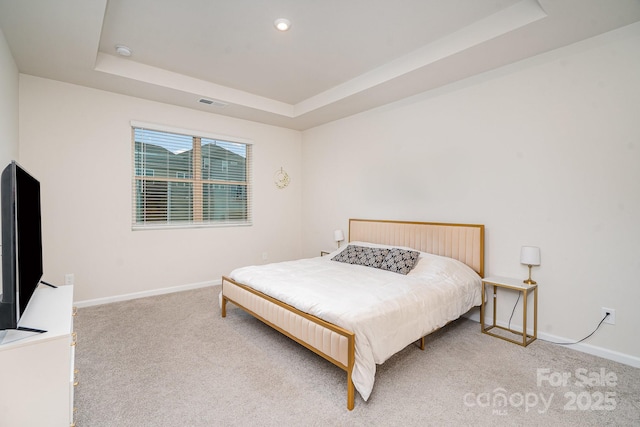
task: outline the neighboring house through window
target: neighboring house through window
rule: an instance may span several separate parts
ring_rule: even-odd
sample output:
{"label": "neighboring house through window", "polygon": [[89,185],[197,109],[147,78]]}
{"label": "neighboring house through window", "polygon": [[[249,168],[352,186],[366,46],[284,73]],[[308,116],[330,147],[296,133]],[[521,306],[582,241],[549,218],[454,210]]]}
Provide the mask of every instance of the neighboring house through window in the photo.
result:
{"label": "neighboring house through window", "polygon": [[251,165],[251,144],[226,138],[197,135],[193,132],[152,128],[132,123],[133,133],[133,229],[164,227],[234,225],[251,225],[250,173]]}

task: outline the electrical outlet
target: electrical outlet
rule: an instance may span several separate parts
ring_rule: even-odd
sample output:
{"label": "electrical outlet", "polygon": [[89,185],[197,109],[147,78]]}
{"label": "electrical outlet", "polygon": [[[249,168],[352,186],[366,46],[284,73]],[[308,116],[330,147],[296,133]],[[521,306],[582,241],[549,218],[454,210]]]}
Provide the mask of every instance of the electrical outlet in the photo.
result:
{"label": "electrical outlet", "polygon": [[268,252],[263,252],[262,255],[262,259],[263,261],[267,261],[268,259]]}
{"label": "electrical outlet", "polygon": [[65,274],[65,285],[73,285],[74,283],[74,274],[72,273],[67,273],[69,274]]}
{"label": "electrical outlet", "polygon": [[603,318],[608,312],[609,314],[610,315],[605,318],[604,323],[615,325],[615,309],[613,309],[602,307],[601,310],[601,314]]}

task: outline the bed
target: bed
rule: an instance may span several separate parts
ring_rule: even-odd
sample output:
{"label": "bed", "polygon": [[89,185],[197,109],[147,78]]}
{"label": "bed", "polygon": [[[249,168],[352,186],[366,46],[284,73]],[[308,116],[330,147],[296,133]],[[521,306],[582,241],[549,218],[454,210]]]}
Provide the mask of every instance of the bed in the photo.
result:
{"label": "bed", "polygon": [[[459,317],[481,302],[481,278],[484,274],[484,225],[349,219],[349,244],[323,257],[256,266],[242,267],[223,277],[220,301],[222,318],[227,316],[226,304],[230,302],[344,370],[347,375],[347,409],[353,410],[356,388],[365,402],[370,395],[375,374],[375,367],[411,343],[418,342],[423,349],[425,336]],[[414,268],[394,270],[405,262],[368,265],[371,260],[390,259],[391,252],[400,260],[400,253]],[[366,253],[368,258],[353,262],[355,253]]]}

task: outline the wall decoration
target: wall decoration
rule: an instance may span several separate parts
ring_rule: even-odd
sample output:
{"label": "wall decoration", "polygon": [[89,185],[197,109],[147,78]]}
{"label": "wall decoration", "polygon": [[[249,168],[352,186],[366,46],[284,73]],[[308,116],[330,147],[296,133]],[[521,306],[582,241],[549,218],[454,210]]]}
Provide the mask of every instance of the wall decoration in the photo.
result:
{"label": "wall decoration", "polygon": [[278,189],[282,189],[286,188],[289,184],[290,182],[290,178],[286,171],[284,171],[282,167],[275,173],[274,178],[274,182],[276,186]]}

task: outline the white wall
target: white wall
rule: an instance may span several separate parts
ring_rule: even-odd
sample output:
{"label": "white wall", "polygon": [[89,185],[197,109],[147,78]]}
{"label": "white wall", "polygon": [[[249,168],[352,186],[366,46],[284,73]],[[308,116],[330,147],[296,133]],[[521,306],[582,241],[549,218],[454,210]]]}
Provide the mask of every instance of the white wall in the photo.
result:
{"label": "white wall", "polygon": [[12,160],[17,160],[18,152],[18,85],[19,75],[17,67],[5,39],[4,34],[0,28],[0,167],[4,167]]}
{"label": "white wall", "polygon": [[[640,292],[640,114],[640,23],[615,32],[369,112],[303,132],[303,255],[311,256],[324,247],[333,248],[333,229],[347,230],[349,217],[480,223],[486,224],[486,274],[526,278],[526,267],[518,264],[521,245],[541,246],[542,265],[532,271],[539,284],[539,331],[549,337],[561,337],[573,340],[584,337],[600,322],[602,305],[616,310],[616,326],[605,325],[588,343],[639,358]],[[506,295],[498,317],[506,323],[516,298]],[[521,312],[517,311],[512,325],[521,324]]]}
{"label": "white wall", "polygon": [[[75,301],[83,301],[166,288],[219,281],[222,275],[241,265],[263,263],[262,254],[268,252],[269,261],[297,258],[300,252],[301,192],[300,180],[301,132],[216,115],[25,75],[20,75],[20,157],[22,165],[41,181],[45,280],[62,284],[66,273],[75,273]],[[147,122],[252,140],[254,145],[254,221],[251,227],[199,228],[178,230],[131,231],[131,120]],[[279,191],[273,183],[274,173],[283,166],[292,177],[291,186]]]}
{"label": "white wall", "polygon": [[[18,86],[19,76],[18,69],[4,37],[4,34],[0,28],[0,173],[7,164],[13,160],[18,160],[19,129],[18,122],[18,105],[19,100],[18,91]],[[2,267],[0,262],[0,278],[2,274]]]}

